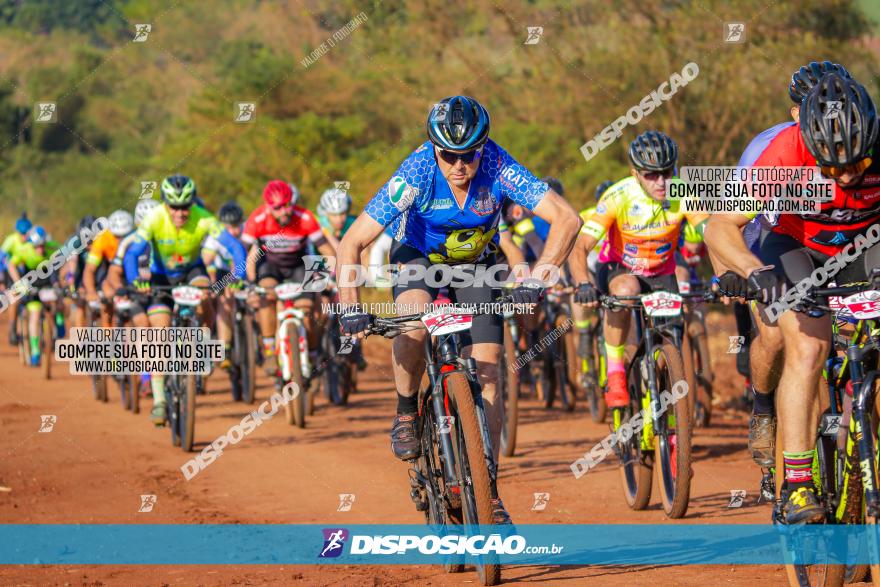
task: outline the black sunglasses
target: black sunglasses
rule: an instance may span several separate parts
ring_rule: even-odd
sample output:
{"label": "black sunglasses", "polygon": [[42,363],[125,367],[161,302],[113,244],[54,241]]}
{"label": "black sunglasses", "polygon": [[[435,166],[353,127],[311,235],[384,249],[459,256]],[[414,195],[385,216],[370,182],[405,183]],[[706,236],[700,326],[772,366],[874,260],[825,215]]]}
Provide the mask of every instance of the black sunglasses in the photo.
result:
{"label": "black sunglasses", "polygon": [[673,176],[673,169],[670,169],[662,171],[651,171],[645,172],[639,171],[640,175],[647,180],[651,181],[655,181],[661,176],[668,179]]}
{"label": "black sunglasses", "polygon": [[439,150],[439,154],[442,160],[448,164],[453,165],[460,159],[465,164],[471,164],[480,153],[480,148],[463,153],[456,153],[449,151]]}
{"label": "black sunglasses", "polygon": [[192,204],[190,204],[179,206],[168,204],[169,208],[170,208],[177,211],[185,210],[189,210],[192,206]]}

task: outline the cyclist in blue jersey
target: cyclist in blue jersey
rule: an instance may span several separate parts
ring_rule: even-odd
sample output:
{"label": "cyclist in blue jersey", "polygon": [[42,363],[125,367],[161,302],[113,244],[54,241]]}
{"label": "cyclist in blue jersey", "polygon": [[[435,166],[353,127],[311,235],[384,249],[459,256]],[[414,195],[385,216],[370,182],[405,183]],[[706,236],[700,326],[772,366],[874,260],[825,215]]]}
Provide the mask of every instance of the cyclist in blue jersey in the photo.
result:
{"label": "cyclist in blue jersey", "polygon": [[[737,355],[737,370],[746,378],[747,392],[753,399],[749,430],[749,448],[756,463],[763,467],[772,467],[775,462],[774,442],[776,425],[775,406],[775,392],[781,370],[781,351],[783,344],[780,328],[764,328],[760,320],[754,321],[757,325],[757,334],[753,336],[753,324],[747,304],[735,303],[734,308],[738,334],[744,342],[741,350]],[[789,95],[793,103],[789,111],[794,122],[783,122],[761,132],[749,143],[738,163],[738,167],[750,167],[772,145],[782,131],[797,124],[802,100],[826,73],[834,72],[850,80],[850,74],[842,65],[828,61],[818,62],[813,61],[793,73],[789,88]],[[743,234],[746,245],[754,255],[758,255],[762,238],[769,230],[770,223],[766,217],[758,216],[744,227]],[[718,265],[716,260],[715,274],[721,275],[727,269]]]}
{"label": "cyclist in blue jersey", "polygon": [[225,226],[219,236],[208,235],[204,243],[202,253],[208,275],[212,283],[212,289],[217,298],[217,334],[224,343],[225,349],[224,359],[220,364],[220,368],[227,369],[231,366],[232,320],[234,313],[234,291],[240,288],[245,277],[247,250],[241,240],[244,211],[236,202],[227,202],[218,210],[218,219]]}
{"label": "cyclist in blue jersey", "polygon": [[[571,249],[582,222],[568,203],[489,138],[490,121],[486,109],[472,97],[456,96],[443,99],[431,110],[427,123],[428,140],[411,153],[371,200],[341,241],[338,258],[341,302],[350,306],[341,316],[342,331],[349,335],[362,335],[373,318],[358,307],[358,290],[347,282],[346,267],[357,265],[362,251],[389,226],[395,237],[390,260],[408,274],[413,267],[472,264],[478,269],[494,265],[496,248],[506,246],[498,235],[500,211],[506,200],[512,200],[552,224],[537,271],[511,291],[514,303],[536,304],[542,296],[548,267],[558,271]],[[392,355],[399,404],[391,431],[392,451],[399,459],[412,460],[419,456],[419,440],[416,428],[417,392],[424,368],[423,351],[424,331],[418,330],[395,337]],[[475,315],[470,331],[462,333],[463,356],[475,358],[496,463],[503,416],[496,386],[504,325],[501,314]],[[410,309],[427,308],[438,295],[438,289],[421,280],[410,280],[393,288],[395,302]],[[500,288],[474,286],[449,288],[451,302],[471,304],[489,303],[501,295]],[[493,481],[492,494],[496,523],[511,523]]]}

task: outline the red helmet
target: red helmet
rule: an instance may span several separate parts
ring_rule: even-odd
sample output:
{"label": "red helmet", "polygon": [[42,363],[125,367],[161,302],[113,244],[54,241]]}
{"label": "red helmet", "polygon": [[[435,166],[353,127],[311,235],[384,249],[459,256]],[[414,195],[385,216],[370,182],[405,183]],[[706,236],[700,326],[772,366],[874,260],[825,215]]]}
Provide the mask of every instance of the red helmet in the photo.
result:
{"label": "red helmet", "polygon": [[276,207],[286,205],[291,203],[293,194],[289,185],[285,182],[281,180],[273,180],[268,182],[263,192],[264,201],[271,207]]}

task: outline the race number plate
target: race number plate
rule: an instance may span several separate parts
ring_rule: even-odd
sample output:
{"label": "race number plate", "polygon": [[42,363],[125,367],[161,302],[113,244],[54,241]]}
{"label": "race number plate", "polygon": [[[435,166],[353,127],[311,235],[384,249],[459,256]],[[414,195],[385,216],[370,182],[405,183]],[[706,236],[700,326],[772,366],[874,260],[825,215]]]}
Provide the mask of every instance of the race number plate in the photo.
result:
{"label": "race number plate", "polygon": [[303,293],[303,288],[301,283],[283,283],[275,286],[275,292],[279,299],[286,300],[294,299],[301,296]]}
{"label": "race number plate", "polygon": [[41,302],[45,303],[49,303],[57,301],[57,294],[55,290],[50,288],[45,289],[40,289],[38,293],[39,298]]}
{"label": "race number plate", "polygon": [[840,302],[852,316],[857,319],[871,319],[880,316],[880,291],[871,290],[862,292],[843,298]]}
{"label": "race number plate", "polygon": [[198,306],[202,299],[202,291],[198,288],[190,286],[179,286],[172,289],[172,296],[175,303],[179,305],[188,306]]}
{"label": "race number plate", "polygon": [[690,293],[691,291],[691,285],[689,281],[680,281],[678,282],[679,292],[682,293]]}
{"label": "race number plate", "polygon": [[130,309],[133,305],[133,303],[130,299],[121,297],[113,297],[113,303],[114,307],[119,311],[126,311]]}
{"label": "race number plate", "polygon": [[662,291],[658,291],[641,298],[642,303],[645,308],[647,315],[654,317],[664,317],[677,316],[681,313],[683,300],[681,296],[671,293]]}
{"label": "race number plate", "polygon": [[448,309],[447,309],[423,315],[421,320],[425,325],[429,333],[433,336],[438,336],[471,329],[473,315],[461,313],[450,313]]}

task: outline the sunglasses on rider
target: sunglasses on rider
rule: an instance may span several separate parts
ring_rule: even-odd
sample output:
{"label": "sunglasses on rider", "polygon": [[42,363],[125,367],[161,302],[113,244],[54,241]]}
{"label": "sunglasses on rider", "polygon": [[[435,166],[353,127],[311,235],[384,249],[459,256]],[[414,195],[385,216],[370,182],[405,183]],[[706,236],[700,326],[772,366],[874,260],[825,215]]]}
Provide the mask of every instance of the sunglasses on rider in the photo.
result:
{"label": "sunglasses on rider", "polygon": [[669,169],[662,171],[652,171],[644,172],[640,171],[639,174],[645,179],[649,181],[655,181],[661,177],[668,179],[672,177],[673,173],[673,169]]}
{"label": "sunglasses on rider", "polygon": [[294,204],[290,201],[289,203],[277,205],[278,206],[270,206],[271,210],[276,212],[285,210],[289,210],[293,208]]}
{"label": "sunglasses on rider", "polygon": [[449,151],[439,150],[439,155],[442,160],[448,164],[453,165],[460,159],[466,165],[470,164],[480,155],[481,151],[480,148],[463,153],[456,153]]}
{"label": "sunglasses on rider", "polygon": [[185,211],[183,210],[189,211],[191,208],[192,204],[188,204],[179,206],[175,205],[168,204],[169,208],[175,211]]}
{"label": "sunglasses on rider", "polygon": [[869,168],[872,163],[872,159],[869,157],[865,157],[865,158],[853,164],[841,167],[827,166],[821,166],[821,170],[822,174],[828,177],[836,179],[848,173],[854,175],[859,175]]}

